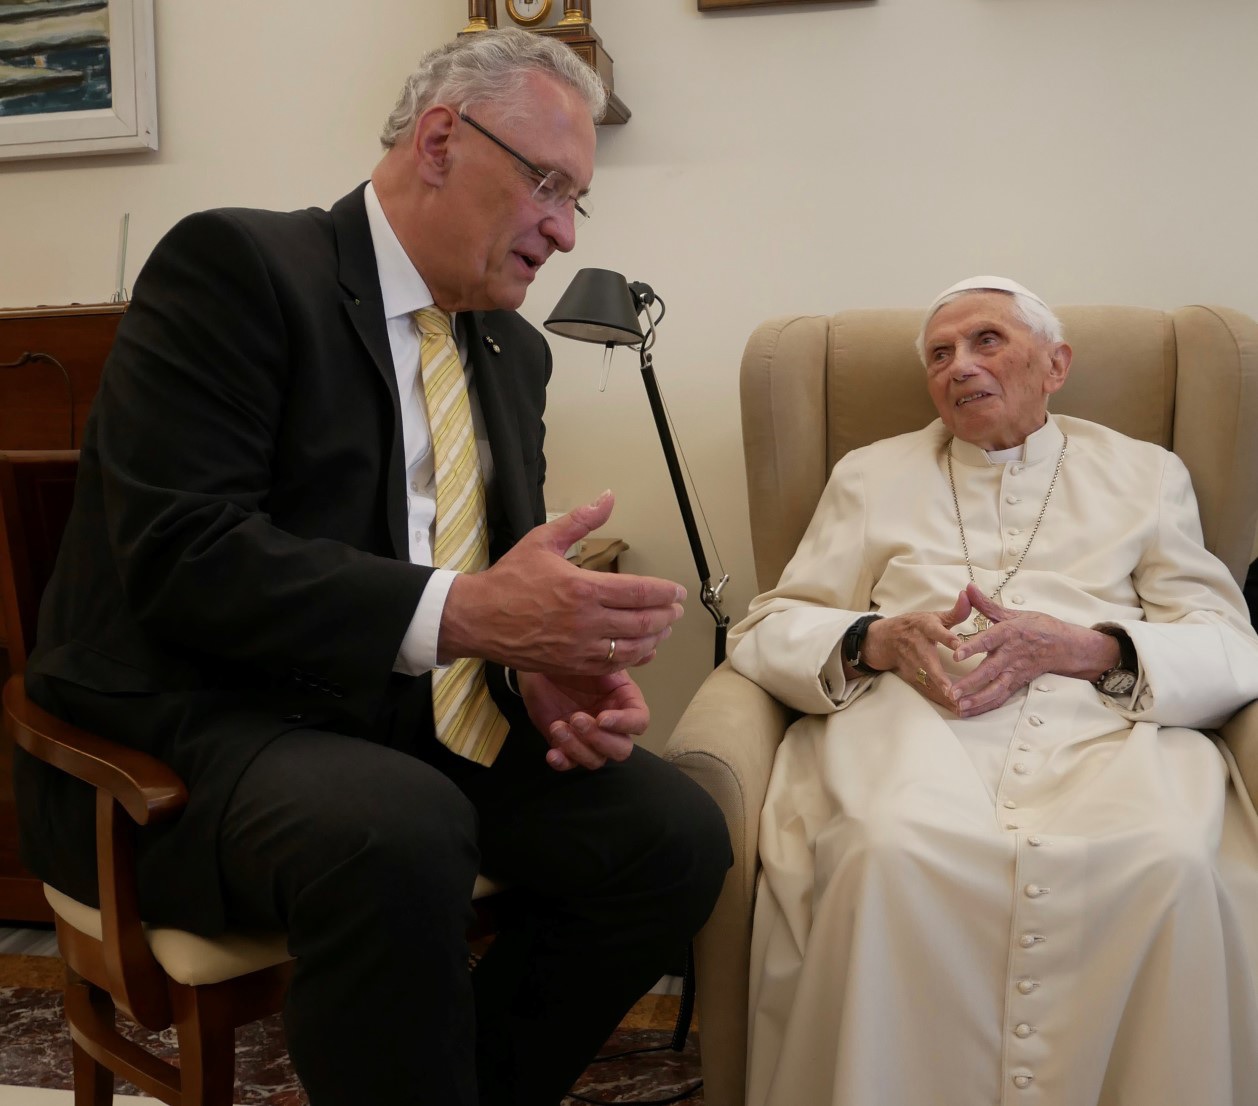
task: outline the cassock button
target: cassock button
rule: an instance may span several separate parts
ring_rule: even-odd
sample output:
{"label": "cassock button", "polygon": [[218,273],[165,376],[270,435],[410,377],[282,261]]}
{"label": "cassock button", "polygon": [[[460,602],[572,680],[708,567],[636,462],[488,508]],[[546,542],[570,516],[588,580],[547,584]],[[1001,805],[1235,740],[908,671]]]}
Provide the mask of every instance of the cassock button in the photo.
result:
{"label": "cassock button", "polygon": [[1025,1074],[1020,1074],[1013,1077],[1013,1081],[1015,1086],[1020,1089],[1025,1089],[1030,1086],[1033,1080],[1032,1076]]}
{"label": "cassock button", "polygon": [[1021,751],[1030,751],[1032,747],[1030,744],[1024,742],[1018,745],[1018,749]]}
{"label": "cassock button", "polygon": [[1019,940],[1019,944],[1024,948],[1030,948],[1045,940],[1043,935],[1027,933],[1023,935]]}
{"label": "cassock button", "polygon": [[1017,802],[1008,799],[1003,802],[1003,806],[1007,809],[1012,810],[1017,808]]}
{"label": "cassock button", "polygon": [[1043,838],[1037,835],[1032,835],[1027,838],[1028,844],[1034,847],[1040,847],[1043,843]]}
{"label": "cassock button", "polygon": [[1018,982],[1017,987],[1018,991],[1024,995],[1029,995],[1039,986],[1038,981],[1025,979]]}
{"label": "cassock button", "polygon": [[1015,476],[1020,475],[1024,466],[1021,464],[1015,464],[1010,467],[1010,473]]}
{"label": "cassock button", "polygon": [[485,336],[483,340],[485,346],[489,349],[496,355],[501,353],[501,348],[491,336]]}
{"label": "cassock button", "polygon": [[1050,889],[1046,887],[1032,883],[1025,886],[1024,891],[1027,897],[1034,898],[1041,897],[1050,893]]}
{"label": "cassock button", "polygon": [[1011,601],[1014,605],[1022,605],[1026,602],[1024,596],[1020,594],[1015,594],[1017,595],[1012,596]]}
{"label": "cassock button", "polygon": [[1024,1039],[1032,1035],[1035,1031],[1035,1028],[1026,1023],[1021,1023],[1015,1027],[1014,1032],[1017,1037]]}
{"label": "cassock button", "polygon": [[1005,826],[1006,830],[1014,831],[1020,828],[1018,824],[1012,823],[1006,823]]}
{"label": "cassock button", "polygon": [[1011,494],[1006,497],[1006,503],[1011,505],[1015,505],[1021,502],[1021,497]]}
{"label": "cassock button", "polygon": [[1032,714],[1028,720],[1031,725],[1037,727],[1043,725],[1043,721],[1042,717],[1034,714]]}
{"label": "cassock button", "polygon": [[1018,762],[1013,765],[1013,770],[1016,774],[1023,775],[1028,774],[1029,770],[1028,766],[1022,762]]}

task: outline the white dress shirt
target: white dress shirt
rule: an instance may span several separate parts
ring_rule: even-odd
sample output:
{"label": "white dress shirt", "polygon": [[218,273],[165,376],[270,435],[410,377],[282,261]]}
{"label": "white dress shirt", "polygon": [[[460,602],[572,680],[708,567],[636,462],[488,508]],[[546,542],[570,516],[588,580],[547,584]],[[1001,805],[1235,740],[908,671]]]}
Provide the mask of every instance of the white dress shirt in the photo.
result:
{"label": "white dress shirt", "polygon": [[[384,214],[371,182],[366,185],[364,199],[380,283],[385,317],[400,399],[406,481],[409,557],[413,564],[432,566],[436,494],[431,435],[421,386],[417,386],[420,366],[420,339],[413,317],[414,312],[434,304],[433,296],[410,260]],[[425,588],[399,650],[393,670],[418,676],[437,666],[438,635],[446,598],[457,572],[436,568]],[[455,328],[458,352],[464,366],[483,477],[488,490],[492,472],[492,460],[482,415],[467,365],[466,344]]]}

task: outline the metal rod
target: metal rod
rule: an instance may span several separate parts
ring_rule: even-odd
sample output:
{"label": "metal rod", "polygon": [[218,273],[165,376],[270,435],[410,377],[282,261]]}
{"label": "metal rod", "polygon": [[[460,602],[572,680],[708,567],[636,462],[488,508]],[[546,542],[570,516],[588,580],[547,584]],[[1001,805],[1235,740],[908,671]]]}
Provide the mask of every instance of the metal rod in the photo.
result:
{"label": "metal rod", "polygon": [[725,576],[713,586],[708,564],[672,436],[653,367],[651,354],[640,349],[641,371],[649,402],[694,561],[701,582],[700,601],[716,623],[715,657],[714,668],[724,660],[726,632],[730,619],[723,609],[721,592],[729,576]]}
{"label": "metal rod", "polygon": [[675,446],[668,428],[666,415],[653,368],[651,354],[643,352],[641,356],[641,372],[659,438],[663,448],[668,469],[692,553],[700,579],[706,585],[710,579],[710,572],[677,455]]}

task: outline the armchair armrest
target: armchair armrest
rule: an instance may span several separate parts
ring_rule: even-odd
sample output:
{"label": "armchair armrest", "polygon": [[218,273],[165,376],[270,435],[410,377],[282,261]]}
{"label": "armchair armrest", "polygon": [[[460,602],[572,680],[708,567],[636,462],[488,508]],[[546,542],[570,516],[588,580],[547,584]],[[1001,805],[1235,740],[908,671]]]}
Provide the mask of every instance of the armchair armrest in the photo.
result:
{"label": "armchair armrest", "polygon": [[733,849],[734,861],[712,915],[695,941],[696,987],[703,1033],[705,1100],[712,1106],[742,1106],[744,1095],[751,927],[758,863],[759,820],[776,751],[795,713],[748,679],[735,672],[726,661],[706,679],[667,742],[663,755],[710,793],[725,815]]}
{"label": "armchair armrest", "polygon": [[735,855],[734,873],[738,873],[740,890],[749,900],[754,892],[759,821],[774,757],[787,727],[797,715],[749,679],[735,672],[726,660],[704,681],[664,747],[664,758],[677,765],[710,793],[726,815]]}
{"label": "armchair armrest", "polygon": [[165,973],[152,955],[139,912],[134,850],[134,825],[151,825],[174,819],[186,805],[188,796],[184,783],[167,765],[144,753],[117,744],[50,715],[27,697],[21,673],[8,679],[3,694],[5,721],[16,744],[38,759],[92,786],[96,791],[96,851],[102,938],[99,945],[74,931],[61,936],[67,927],[58,915],[58,938],[73,942],[86,963],[92,964],[91,974],[108,980],[108,989],[141,1025],[160,1031],[171,1023],[172,1014]]}
{"label": "armchair armrest", "polygon": [[1220,734],[1236,761],[1251,801],[1258,808],[1258,700],[1240,710],[1220,728]]}

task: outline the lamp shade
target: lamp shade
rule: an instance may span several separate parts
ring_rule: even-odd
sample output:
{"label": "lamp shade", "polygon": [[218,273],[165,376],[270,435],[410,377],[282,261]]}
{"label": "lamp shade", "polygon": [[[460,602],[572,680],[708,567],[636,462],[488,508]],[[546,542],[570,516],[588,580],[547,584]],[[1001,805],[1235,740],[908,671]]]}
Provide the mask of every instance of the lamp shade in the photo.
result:
{"label": "lamp shade", "polygon": [[621,274],[606,269],[582,268],[575,276],[550,315],[543,324],[547,330],[568,338],[607,345],[637,345],[644,341],[632,294],[625,279]]}

